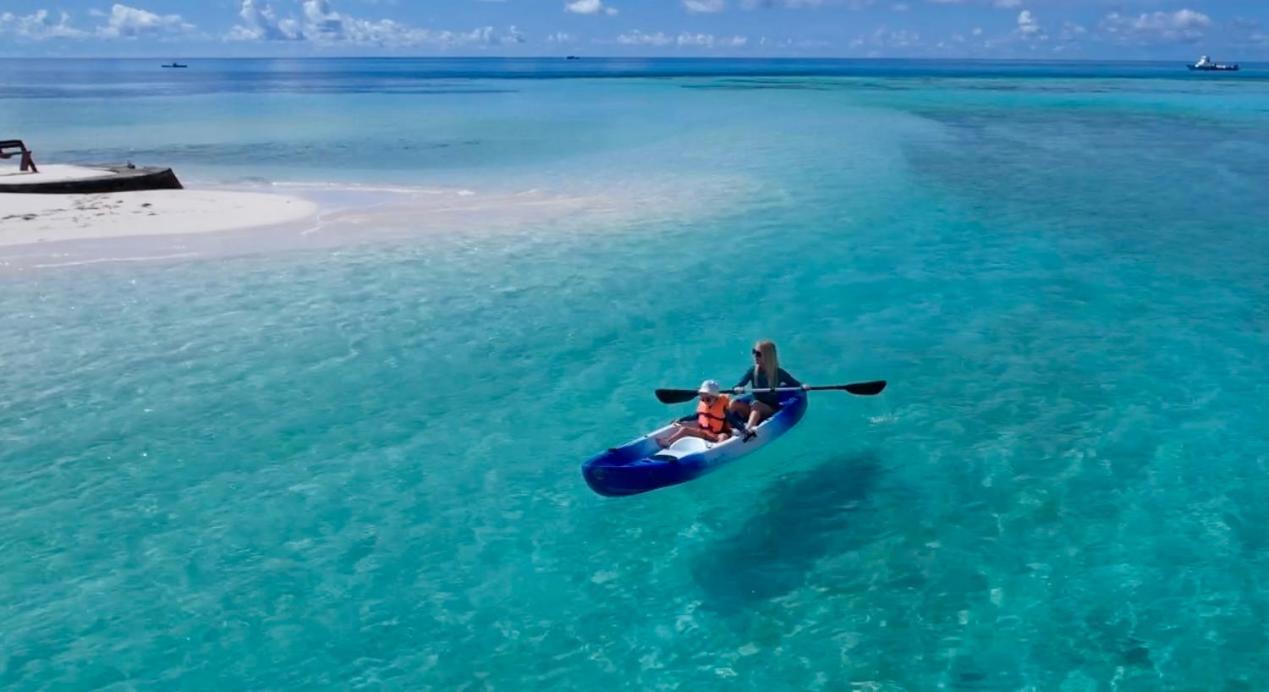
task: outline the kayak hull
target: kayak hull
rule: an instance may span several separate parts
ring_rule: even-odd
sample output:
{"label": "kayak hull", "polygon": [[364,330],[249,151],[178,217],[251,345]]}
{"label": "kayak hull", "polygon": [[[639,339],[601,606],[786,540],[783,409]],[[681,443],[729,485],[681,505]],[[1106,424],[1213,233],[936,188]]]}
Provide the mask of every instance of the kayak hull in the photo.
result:
{"label": "kayak hull", "polygon": [[685,439],[663,451],[656,442],[656,438],[669,433],[671,426],[658,429],[619,447],[612,448],[586,461],[582,466],[582,474],[589,487],[598,494],[611,497],[635,495],[691,481],[758,450],[786,433],[800,422],[807,408],[807,395],[800,391],[781,396],[781,409],[758,427],[756,435],[747,441],[737,437],[715,444],[694,438]]}

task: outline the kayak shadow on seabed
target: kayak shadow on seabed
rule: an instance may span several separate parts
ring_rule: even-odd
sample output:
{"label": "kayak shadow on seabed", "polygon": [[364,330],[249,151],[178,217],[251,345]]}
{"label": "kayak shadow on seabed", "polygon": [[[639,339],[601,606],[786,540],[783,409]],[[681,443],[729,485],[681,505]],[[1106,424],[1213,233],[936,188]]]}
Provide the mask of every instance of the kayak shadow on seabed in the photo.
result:
{"label": "kayak shadow on seabed", "polygon": [[692,570],[696,583],[705,592],[704,607],[721,612],[747,610],[758,602],[781,596],[803,585],[809,572],[820,559],[833,551],[847,549],[868,540],[863,536],[851,536],[851,517],[862,508],[876,485],[882,470],[880,457],[871,450],[833,457],[810,470],[783,476],[767,491],[755,513],[734,533],[718,540],[698,557]]}

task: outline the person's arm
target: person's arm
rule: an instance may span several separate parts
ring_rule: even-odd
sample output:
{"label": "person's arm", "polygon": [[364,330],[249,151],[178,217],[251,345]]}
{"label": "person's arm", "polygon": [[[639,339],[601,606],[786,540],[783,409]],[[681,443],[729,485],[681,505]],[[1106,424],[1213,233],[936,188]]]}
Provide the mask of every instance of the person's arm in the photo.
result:
{"label": "person's arm", "polygon": [[784,387],[799,387],[803,384],[781,367],[778,373],[780,380],[779,386]]}
{"label": "person's arm", "polygon": [[739,394],[744,387],[753,381],[754,371],[751,367],[745,373],[738,383],[733,388],[733,392]]}

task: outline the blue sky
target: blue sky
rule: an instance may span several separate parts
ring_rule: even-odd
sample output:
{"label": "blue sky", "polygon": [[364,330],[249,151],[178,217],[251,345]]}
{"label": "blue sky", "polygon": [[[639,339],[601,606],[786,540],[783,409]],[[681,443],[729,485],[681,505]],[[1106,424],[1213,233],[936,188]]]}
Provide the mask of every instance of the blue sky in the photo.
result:
{"label": "blue sky", "polygon": [[445,55],[731,56],[1189,59],[1206,52],[1220,60],[1269,60],[1269,0],[835,0],[129,0],[123,4],[92,0],[0,0],[0,56],[166,56]]}

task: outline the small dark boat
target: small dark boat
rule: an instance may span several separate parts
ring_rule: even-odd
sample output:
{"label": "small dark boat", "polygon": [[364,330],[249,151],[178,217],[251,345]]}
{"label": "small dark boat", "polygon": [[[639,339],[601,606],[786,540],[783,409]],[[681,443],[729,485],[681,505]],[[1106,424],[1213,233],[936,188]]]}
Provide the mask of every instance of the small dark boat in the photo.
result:
{"label": "small dark boat", "polygon": [[1241,67],[1237,64],[1222,64],[1211,61],[1209,57],[1204,55],[1195,63],[1187,66],[1190,71],[1208,71],[1231,72],[1239,71]]}
{"label": "small dark boat", "polygon": [[183,69],[188,68],[187,64],[174,63],[161,65],[162,68],[175,69]]}
{"label": "small dark boat", "polygon": [[570,55],[566,57],[566,60],[572,61],[582,59],[578,56]]}

